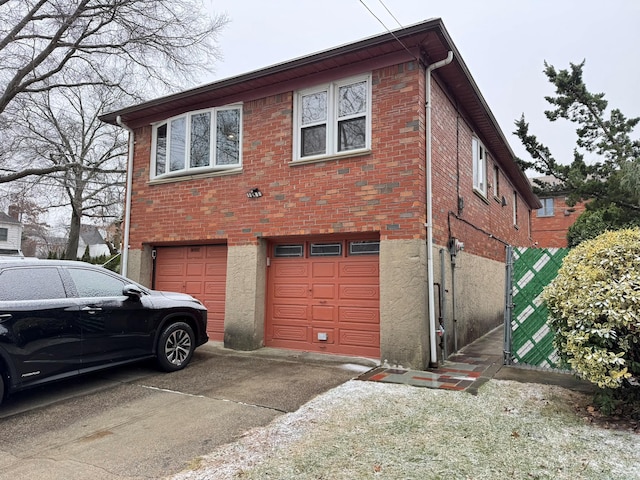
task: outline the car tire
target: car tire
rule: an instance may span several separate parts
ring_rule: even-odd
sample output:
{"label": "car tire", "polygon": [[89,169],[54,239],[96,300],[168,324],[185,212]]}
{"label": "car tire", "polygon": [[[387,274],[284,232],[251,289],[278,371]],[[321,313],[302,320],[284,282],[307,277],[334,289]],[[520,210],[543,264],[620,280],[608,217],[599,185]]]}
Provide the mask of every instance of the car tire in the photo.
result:
{"label": "car tire", "polygon": [[0,371],[0,405],[3,403],[5,391],[5,386],[4,388],[5,382],[4,377],[2,371]]}
{"label": "car tire", "polygon": [[157,352],[157,360],[159,365],[162,370],[169,372],[180,370],[187,366],[193,354],[195,347],[195,336],[191,327],[186,322],[175,322],[166,326],[159,337]]}

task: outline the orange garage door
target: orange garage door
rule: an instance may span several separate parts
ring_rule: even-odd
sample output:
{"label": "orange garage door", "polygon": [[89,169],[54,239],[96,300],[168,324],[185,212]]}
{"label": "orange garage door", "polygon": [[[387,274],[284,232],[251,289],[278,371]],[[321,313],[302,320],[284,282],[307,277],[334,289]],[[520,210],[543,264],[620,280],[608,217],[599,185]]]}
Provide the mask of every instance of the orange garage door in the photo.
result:
{"label": "orange garage door", "polygon": [[224,326],[226,279],[227,249],[226,245],[203,245],[201,246],[157,247],[156,252],[154,282],[154,288],[158,290],[173,291],[187,293],[200,300],[208,308],[208,325],[207,330],[210,340],[222,341],[224,336]]}
{"label": "orange garage door", "polygon": [[273,347],[380,358],[379,297],[379,241],[339,241],[335,242],[307,242],[274,244],[270,246],[270,265],[268,269],[268,288],[265,345]]}

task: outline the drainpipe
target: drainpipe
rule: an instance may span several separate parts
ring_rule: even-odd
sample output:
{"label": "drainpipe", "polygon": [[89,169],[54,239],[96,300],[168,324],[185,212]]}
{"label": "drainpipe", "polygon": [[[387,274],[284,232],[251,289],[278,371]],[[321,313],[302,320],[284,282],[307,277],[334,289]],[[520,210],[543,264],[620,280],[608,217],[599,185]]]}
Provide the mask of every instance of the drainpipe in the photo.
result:
{"label": "drainpipe", "polygon": [[127,165],[126,196],[125,213],[122,246],[121,269],[121,274],[126,277],[128,268],[128,258],[130,227],[130,217],[132,186],[133,154],[134,154],[134,134],[133,130],[123,123],[120,115],[116,116],[116,123],[121,127],[128,131],[129,135],[128,156]]}
{"label": "drainpipe", "polygon": [[434,282],[433,256],[432,252],[433,248],[433,223],[432,178],[431,133],[431,71],[449,64],[453,59],[453,52],[449,51],[445,59],[428,66],[426,70],[426,116],[425,120],[426,138],[426,181],[427,221],[426,225],[427,247],[427,272],[429,320],[430,350],[430,368],[437,368],[438,364],[436,348],[436,342],[435,307],[433,286]]}

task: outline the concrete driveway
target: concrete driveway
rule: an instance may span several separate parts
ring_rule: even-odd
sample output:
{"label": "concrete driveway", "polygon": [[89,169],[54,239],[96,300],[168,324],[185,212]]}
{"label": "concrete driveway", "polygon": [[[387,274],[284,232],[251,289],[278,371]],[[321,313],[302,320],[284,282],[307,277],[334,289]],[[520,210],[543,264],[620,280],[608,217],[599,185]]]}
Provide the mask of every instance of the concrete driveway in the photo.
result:
{"label": "concrete driveway", "polygon": [[216,446],[234,441],[252,428],[266,425],[276,417],[295,410],[314,397],[362,373],[375,365],[374,361],[264,349],[249,353],[226,350],[216,344],[210,343],[197,350],[191,363],[185,370],[169,374],[157,372],[152,363],[143,363],[16,394],[0,407],[0,478],[16,480],[145,479],[167,477],[196,464],[198,457],[214,450]]}

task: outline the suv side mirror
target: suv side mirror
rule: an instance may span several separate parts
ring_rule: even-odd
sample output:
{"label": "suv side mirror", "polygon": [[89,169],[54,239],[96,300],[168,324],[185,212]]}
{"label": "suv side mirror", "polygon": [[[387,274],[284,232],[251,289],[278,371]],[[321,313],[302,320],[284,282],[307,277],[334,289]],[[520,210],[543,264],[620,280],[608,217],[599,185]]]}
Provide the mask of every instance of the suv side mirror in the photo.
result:
{"label": "suv side mirror", "polygon": [[133,300],[137,300],[139,301],[143,294],[143,292],[140,288],[133,284],[128,284],[123,287],[123,294]]}

